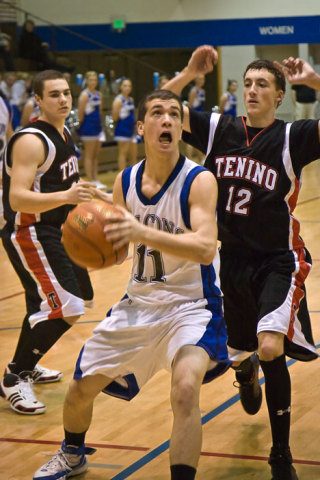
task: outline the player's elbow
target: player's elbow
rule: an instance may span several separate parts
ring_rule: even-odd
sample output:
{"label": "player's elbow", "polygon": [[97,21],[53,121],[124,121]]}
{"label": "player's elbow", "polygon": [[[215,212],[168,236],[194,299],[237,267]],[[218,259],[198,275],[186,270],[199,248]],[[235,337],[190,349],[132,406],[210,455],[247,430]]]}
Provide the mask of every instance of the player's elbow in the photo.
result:
{"label": "player's elbow", "polygon": [[10,191],[9,196],[9,201],[11,209],[16,212],[22,210],[22,207],[20,199],[18,194],[17,196],[14,192]]}
{"label": "player's elbow", "polygon": [[216,243],[214,242],[209,243],[211,244],[205,244],[198,250],[199,258],[199,262],[203,265],[210,265],[212,262],[215,256],[216,252]]}

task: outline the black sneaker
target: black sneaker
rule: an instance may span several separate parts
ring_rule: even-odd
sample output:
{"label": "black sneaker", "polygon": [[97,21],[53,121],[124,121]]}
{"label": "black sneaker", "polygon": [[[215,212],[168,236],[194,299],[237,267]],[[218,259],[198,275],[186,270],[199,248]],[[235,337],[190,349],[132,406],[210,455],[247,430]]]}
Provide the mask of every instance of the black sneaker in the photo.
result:
{"label": "black sneaker", "polygon": [[299,480],[295,469],[292,464],[292,456],[289,447],[285,448],[272,447],[268,461],[271,467],[272,479],[270,480]]}
{"label": "black sneaker", "polygon": [[[260,410],[262,402],[262,391],[261,387],[259,383],[259,360],[258,356],[255,352],[247,359],[242,362],[236,371],[236,381],[233,385],[238,386],[239,390],[241,403],[245,412],[251,415],[254,415]],[[248,381],[248,370],[252,371],[250,379]],[[240,370],[242,366],[245,373]]]}

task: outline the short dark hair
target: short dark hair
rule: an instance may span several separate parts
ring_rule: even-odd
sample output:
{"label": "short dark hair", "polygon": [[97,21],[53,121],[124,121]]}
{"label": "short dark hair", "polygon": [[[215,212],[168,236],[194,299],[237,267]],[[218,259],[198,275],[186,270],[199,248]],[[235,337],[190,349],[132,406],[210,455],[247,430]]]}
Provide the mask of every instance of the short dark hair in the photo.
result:
{"label": "short dark hair", "polygon": [[143,122],[147,109],[147,103],[155,99],[165,100],[169,100],[173,99],[178,102],[181,116],[181,121],[183,121],[183,105],[180,97],[174,93],[168,90],[162,89],[160,90],[156,90],[144,96],[139,103],[138,108],[138,120]]}
{"label": "short dark hair", "polygon": [[65,79],[65,78],[61,72],[56,70],[44,70],[35,75],[34,79],[33,80],[33,88],[34,94],[38,95],[41,99],[43,95],[44,86],[44,82],[47,80]]}
{"label": "short dark hair", "polygon": [[285,94],[286,88],[286,81],[285,77],[283,73],[280,69],[276,67],[272,61],[267,60],[263,59],[259,59],[252,62],[248,65],[243,75],[244,80],[245,76],[248,70],[258,70],[265,69],[270,72],[274,76],[277,89],[282,90]]}

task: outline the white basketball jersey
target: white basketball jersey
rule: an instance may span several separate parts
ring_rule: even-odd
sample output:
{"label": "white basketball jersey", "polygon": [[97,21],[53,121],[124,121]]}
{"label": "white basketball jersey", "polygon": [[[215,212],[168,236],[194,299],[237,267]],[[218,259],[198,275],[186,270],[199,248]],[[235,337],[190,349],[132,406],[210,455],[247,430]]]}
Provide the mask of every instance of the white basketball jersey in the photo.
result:
{"label": "white basketball jersey", "polygon": [[[136,244],[134,250],[133,268],[127,291],[128,296],[134,301],[154,306],[180,302],[196,301],[203,298],[207,299],[221,295],[218,276],[219,266],[219,259],[217,255],[212,265],[206,266],[162,252],[143,244]],[[170,176],[159,192],[150,199],[144,196],[141,190],[142,177],[146,160],[124,170],[122,177],[122,185],[124,198],[128,209],[138,220],[148,226],[174,234],[182,234],[191,230],[188,202],[191,185],[195,177],[205,169],[189,159],[181,156]],[[215,212],[211,212],[214,217]]]}

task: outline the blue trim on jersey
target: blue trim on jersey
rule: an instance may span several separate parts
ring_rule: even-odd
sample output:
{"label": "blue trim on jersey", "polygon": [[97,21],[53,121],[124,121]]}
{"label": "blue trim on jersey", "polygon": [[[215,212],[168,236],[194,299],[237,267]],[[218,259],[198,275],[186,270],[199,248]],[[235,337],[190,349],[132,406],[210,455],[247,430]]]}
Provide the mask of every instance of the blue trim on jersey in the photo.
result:
{"label": "blue trim on jersey", "polygon": [[201,272],[203,289],[204,297],[205,298],[210,300],[216,297],[221,297],[221,292],[220,288],[216,285],[216,273],[213,265],[211,264],[209,265],[201,265]]}
{"label": "blue trim on jersey", "polygon": [[180,155],[179,159],[173,170],[168,178],[164,184],[158,192],[150,199],[144,196],[141,190],[143,173],[145,166],[145,160],[141,162],[141,164],[137,171],[136,178],[136,191],[139,198],[141,202],[145,205],[156,205],[157,203],[165,193],[176,178],[180,172],[184,165],[185,161],[185,156]]}
{"label": "blue trim on jersey", "polygon": [[111,382],[108,386],[103,389],[102,392],[111,396],[125,400],[129,401],[133,398],[138,394],[140,390],[135,377],[134,374],[123,375],[122,379],[128,384],[125,386],[121,385],[115,381]]}
{"label": "blue trim on jersey", "polygon": [[84,349],[84,346],[83,346],[79,354],[78,359],[77,359],[75,368],[74,372],[73,379],[78,380],[80,380],[82,377],[83,372],[82,371],[80,367],[80,365]]}
{"label": "blue trim on jersey", "polygon": [[207,170],[201,166],[197,166],[188,173],[181,191],[180,198],[180,204],[183,220],[187,228],[191,229],[190,218],[190,214],[188,202],[191,186],[193,181],[198,174]]}
{"label": "blue trim on jersey", "polygon": [[126,199],[130,184],[130,179],[132,168],[132,166],[128,166],[130,167],[125,168],[122,173],[122,190],[124,199],[126,202]]}
{"label": "blue trim on jersey", "polygon": [[[210,298],[206,309],[211,312],[212,316],[201,339],[198,341],[196,345],[204,348],[210,357],[212,359],[218,362],[223,362],[225,367],[221,369],[221,374],[229,367],[230,363],[228,356],[227,343],[227,333],[226,326],[223,315],[223,308],[222,297],[216,297],[214,298]],[[208,374],[206,381],[210,381],[219,373],[220,369],[216,371],[213,368]]]}

